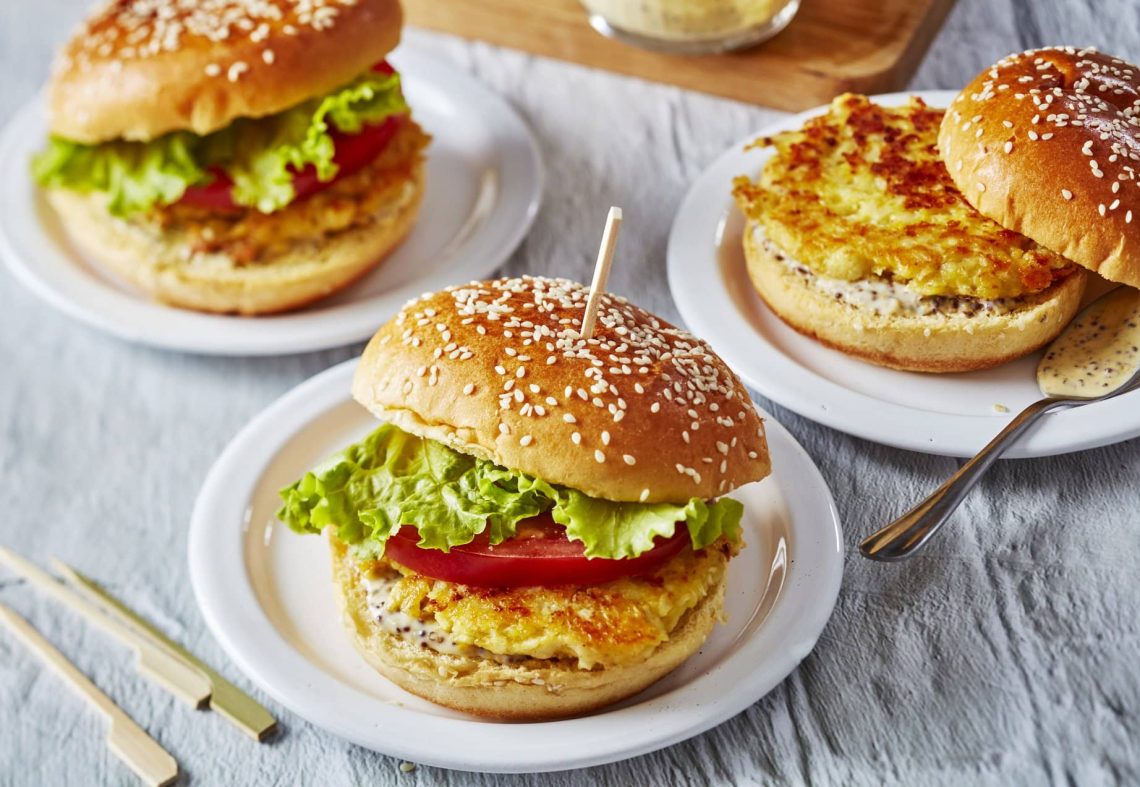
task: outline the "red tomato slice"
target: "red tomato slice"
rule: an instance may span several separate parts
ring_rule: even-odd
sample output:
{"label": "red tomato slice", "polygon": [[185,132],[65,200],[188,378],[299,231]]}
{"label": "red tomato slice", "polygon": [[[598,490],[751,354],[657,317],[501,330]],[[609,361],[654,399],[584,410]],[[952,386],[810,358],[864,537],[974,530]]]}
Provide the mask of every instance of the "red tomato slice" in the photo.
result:
{"label": "red tomato slice", "polygon": [[386,557],[428,577],[455,583],[485,587],[508,587],[600,584],[625,577],[650,573],[691,544],[687,528],[680,524],[671,538],[658,538],[653,549],[634,558],[620,559],[586,558],[583,544],[567,539],[564,528],[545,515],[520,522],[517,536],[493,547],[485,533],[469,543],[446,552],[418,547],[419,535],[414,527],[405,526],[386,542]]}
{"label": "red tomato slice", "polygon": [[[334,160],[338,167],[337,174],[327,182],[319,181],[315,168],[310,165],[293,175],[293,184],[297,200],[321,191],[342,178],[357,172],[374,159],[384,148],[396,133],[403,118],[402,114],[388,117],[380,123],[365,127],[355,134],[345,134],[334,130],[331,134],[335,147]],[[188,187],[178,202],[184,204],[215,210],[232,210],[240,207],[234,201],[232,191],[232,181],[222,169],[216,167],[213,171],[214,178],[209,183]],[[372,70],[387,74],[395,73],[387,61],[375,65]]]}

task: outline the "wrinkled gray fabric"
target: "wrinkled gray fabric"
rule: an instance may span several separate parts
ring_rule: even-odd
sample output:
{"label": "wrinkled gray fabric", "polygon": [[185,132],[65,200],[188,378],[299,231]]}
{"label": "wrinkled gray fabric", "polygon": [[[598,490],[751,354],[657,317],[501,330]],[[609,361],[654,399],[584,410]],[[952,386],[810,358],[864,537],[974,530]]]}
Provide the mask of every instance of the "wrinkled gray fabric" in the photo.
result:
{"label": "wrinkled gray fabric", "polygon": [[[1140,441],[1054,459],[1001,463],[967,502],[954,525],[924,555],[904,565],[874,565],[859,558],[852,545],[954,469],[957,461],[885,448],[829,430],[763,402],[803,443],[831,484],[847,530],[848,562],[838,606],[814,653],[779,688],[740,716],[696,739],[630,762],[563,774],[514,777],[466,774],[422,767],[404,774],[396,760],[354,747],[270,704],[286,731],[273,746],[254,746],[213,715],[191,712],[132,673],[124,650],[1,572],[0,600],[25,615],[176,756],[195,785],[482,785],[927,784],[1107,784],[1140,782],[1140,571]],[[189,587],[185,555],[187,522],[198,487],[214,459],[236,430],[279,394],[318,371],[359,352],[359,347],[273,359],[204,358],[133,347],[84,327],[48,308],[0,271],[0,541],[42,561],[55,554],[102,578],[115,593],[246,687],[205,628]],[[663,275],[666,238],[674,212],[690,181],[728,145],[778,115],[774,112],[443,37],[412,33],[409,39],[470,71],[507,97],[531,123],[542,145],[549,175],[546,199],[533,231],[503,270],[557,274],[588,280],[605,205],[624,205],[626,222],[610,287],[671,318],[677,318]],[[104,724],[9,636],[0,632],[0,785],[133,784],[133,777],[103,748]],[[914,88],[955,88],[1006,52],[1044,43],[1091,44],[1140,61],[1140,6],[1133,0],[961,0],[915,78]],[[83,11],[78,0],[0,2],[0,121],[8,120],[46,78],[50,53]]]}

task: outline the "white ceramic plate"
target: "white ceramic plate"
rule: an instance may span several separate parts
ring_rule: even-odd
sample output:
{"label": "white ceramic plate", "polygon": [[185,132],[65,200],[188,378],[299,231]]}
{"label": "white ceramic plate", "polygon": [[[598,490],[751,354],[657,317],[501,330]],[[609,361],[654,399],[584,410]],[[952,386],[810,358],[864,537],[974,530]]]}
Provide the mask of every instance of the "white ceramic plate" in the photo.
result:
{"label": "white ceramic plate", "polygon": [[842,573],[842,540],[838,519],[828,488],[809,457],[780,425],[767,420],[775,476],[741,490],[736,496],[746,504],[745,549],[731,565],[726,603],[730,623],[719,627],[701,651],[674,673],[635,697],[595,715],[555,722],[502,725],[440,708],[403,691],[374,672],[353,649],[342,626],[332,586],[327,545],[321,537],[296,535],[274,519],[278,492],[327,455],[373,430],[376,421],[348,396],[354,360],[312,378],[268,407],[235,437],[208,474],[193,513],[189,541],[190,571],[195,594],[208,626],[240,669],[283,705],[309,721],[362,746],[419,763],[466,770],[524,772],[584,767],[635,756],[689,738],[735,715],[770,691],[810,652],[834,606]]}
{"label": "white ceramic plate", "polygon": [[[730,195],[733,176],[758,173],[769,153],[763,150],[744,151],[744,145],[759,136],[799,127],[807,118],[825,111],[822,107],[779,121],[733,146],[712,164],[691,187],[674,220],[666,255],[671,293],[688,328],[708,341],[749,385],[768,398],[812,420],[868,440],[911,450],[962,457],[974,455],[1022,408],[1040,397],[1035,378],[1037,354],[989,371],[950,375],[928,375],[895,371],[864,363],[805,338],[782,323],[757,296],[748,278],[741,243],[743,220]],[[1140,392],[1102,403],[1050,414],[1007,453],[1012,457],[1044,456],[1086,449],[1140,436]],[[932,106],[947,106],[956,93],[948,91],[915,92]],[[912,94],[902,93],[875,97],[884,104],[899,104]],[[1090,286],[1090,296],[1104,291]]]}
{"label": "white ceramic plate", "polygon": [[381,266],[348,289],[298,312],[255,318],[198,313],[157,304],[113,274],[83,257],[68,240],[59,222],[29,176],[29,159],[47,140],[44,98],[33,101],[13,119],[0,141],[0,252],[17,278],[47,302],[72,317],[128,340],[174,350],[223,355],[269,355],[302,352],[338,346],[366,339],[407,300],[423,292],[486,276],[507,258],[528,231],[541,201],[543,172],[537,146],[527,126],[505,101],[462,71],[404,45],[391,58],[403,76],[405,92],[417,121],[434,137],[428,150],[427,185],[418,223],[409,237]]}

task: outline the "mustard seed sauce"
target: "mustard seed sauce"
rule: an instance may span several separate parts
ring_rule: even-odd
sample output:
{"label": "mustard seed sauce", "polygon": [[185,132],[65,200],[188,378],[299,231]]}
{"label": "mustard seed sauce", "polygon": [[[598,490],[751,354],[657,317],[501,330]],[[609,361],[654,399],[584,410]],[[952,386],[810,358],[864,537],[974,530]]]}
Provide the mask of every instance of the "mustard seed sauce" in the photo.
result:
{"label": "mustard seed sauce", "polygon": [[1140,364],[1140,291],[1122,287],[1089,306],[1050,347],[1038,366],[1038,383],[1043,393],[1050,396],[1068,396],[1087,398],[1103,396],[1119,388],[1132,378]]}

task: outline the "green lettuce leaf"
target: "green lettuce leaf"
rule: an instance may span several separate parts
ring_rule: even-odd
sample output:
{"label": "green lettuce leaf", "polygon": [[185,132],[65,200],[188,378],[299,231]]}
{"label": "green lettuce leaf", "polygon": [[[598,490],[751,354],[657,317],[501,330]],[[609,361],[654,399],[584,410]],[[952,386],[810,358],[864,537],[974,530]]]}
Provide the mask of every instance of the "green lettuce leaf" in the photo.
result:
{"label": "green lettuce leaf", "polygon": [[455,451],[440,443],[410,435],[391,425],[383,425],[363,440],[332,457],[280,492],[284,503],[277,516],[297,532],[316,533],[333,524],[340,540],[354,547],[359,556],[382,556],[386,541],[405,524],[417,527],[420,546],[444,551],[469,542],[485,531],[493,545],[514,536],[518,522],[546,511],[567,530],[568,538],[583,543],[587,557],[632,558],[653,548],[655,536],[672,537],[677,522],[685,522],[695,549],[706,547],[722,535],[737,540],[743,508],[739,502],[725,497],[710,504],[695,497],[683,505],[623,503],[599,499]]}
{"label": "green lettuce leaf", "polygon": [[398,75],[369,72],[325,97],[312,99],[275,115],[256,119],[240,119],[225,128],[204,136],[177,131],[148,142],[114,141],[97,145],[84,145],[52,135],[46,149],[32,159],[32,174],[43,186],[107,193],[109,211],[118,217],[177,201],[188,187],[212,180],[211,168],[222,168],[234,182],[234,201],[268,213],[283,207],[293,200],[292,173],[312,164],[321,182],[331,180],[336,174],[332,130],[355,134],[364,126],[407,111]]}

